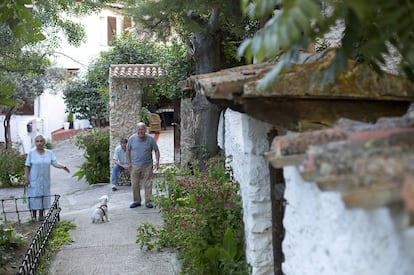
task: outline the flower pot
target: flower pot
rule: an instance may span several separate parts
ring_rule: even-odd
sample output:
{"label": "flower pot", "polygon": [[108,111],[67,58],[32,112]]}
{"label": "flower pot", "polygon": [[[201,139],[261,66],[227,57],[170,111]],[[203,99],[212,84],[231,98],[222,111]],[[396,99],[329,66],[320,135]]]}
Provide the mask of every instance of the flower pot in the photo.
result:
{"label": "flower pot", "polygon": [[70,123],[68,122],[64,122],[63,126],[64,124],[64,130],[69,130]]}

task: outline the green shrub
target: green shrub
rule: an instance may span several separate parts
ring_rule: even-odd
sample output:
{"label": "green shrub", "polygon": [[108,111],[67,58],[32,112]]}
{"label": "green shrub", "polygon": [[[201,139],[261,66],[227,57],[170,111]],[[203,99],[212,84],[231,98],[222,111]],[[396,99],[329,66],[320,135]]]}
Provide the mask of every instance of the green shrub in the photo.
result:
{"label": "green shrub", "polygon": [[26,155],[20,154],[17,150],[10,148],[6,148],[6,146],[0,144],[0,181],[3,187],[9,187],[14,185],[18,185],[23,183],[24,175],[24,171]]}
{"label": "green shrub", "polygon": [[151,113],[146,107],[142,107],[140,111],[140,120],[145,123],[145,125],[149,126],[150,119],[151,115]]}
{"label": "green shrub", "polygon": [[51,237],[48,241],[44,254],[41,256],[36,272],[37,275],[45,275],[49,274],[48,270],[50,266],[52,260],[54,256],[60,248],[64,245],[69,244],[73,242],[73,240],[69,232],[71,230],[76,229],[76,225],[69,221],[60,221],[52,231]]}
{"label": "green shrub", "polygon": [[53,149],[54,145],[53,147],[53,143],[51,139],[47,139],[45,144],[45,148],[50,150]]}
{"label": "green shrub", "polygon": [[86,160],[82,165],[78,166],[79,170],[73,175],[78,177],[78,181],[84,177],[89,184],[93,184],[105,182],[109,182],[110,173],[109,166],[110,168],[109,157],[109,145],[110,141],[108,129],[104,128],[102,129],[93,129],[89,131],[78,134],[75,139],[75,145],[80,149],[84,149],[84,156]]}
{"label": "green shrub", "polygon": [[14,262],[14,259],[11,252],[17,247],[26,245],[27,241],[24,235],[19,233],[12,227],[6,227],[2,224],[0,224],[0,270],[4,269],[10,264]]}
{"label": "green shrub", "polygon": [[248,274],[248,269],[244,256],[244,246],[241,198],[239,191],[239,185],[232,177],[232,172],[225,163],[224,158],[211,158],[206,164],[206,168],[203,172],[196,169],[169,167],[162,171],[163,180],[158,181],[156,185],[157,191],[153,199],[156,206],[161,208],[164,224],[162,228],[156,228],[147,224],[138,228],[137,242],[143,247],[152,248],[173,247],[178,250],[182,268],[183,274]]}

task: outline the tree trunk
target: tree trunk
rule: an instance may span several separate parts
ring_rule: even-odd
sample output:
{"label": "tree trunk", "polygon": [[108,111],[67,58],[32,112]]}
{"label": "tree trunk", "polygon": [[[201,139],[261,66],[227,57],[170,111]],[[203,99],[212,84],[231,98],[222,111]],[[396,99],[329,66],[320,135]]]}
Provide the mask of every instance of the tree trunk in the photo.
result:
{"label": "tree trunk", "polygon": [[220,50],[221,42],[219,37],[211,33],[198,33],[193,36],[193,42],[192,40],[194,56],[193,57],[195,61],[196,70],[196,74],[201,74],[213,72],[217,71],[221,69]]}
{"label": "tree trunk", "polygon": [[[200,161],[202,165],[207,158],[216,155],[218,151],[217,140],[217,136],[219,116],[221,111],[218,106],[209,102],[205,96],[197,94],[192,103],[192,108],[194,112],[194,119],[193,123],[194,127],[194,149],[193,156]],[[193,38],[193,50],[196,69],[196,73],[199,74],[214,72],[219,70],[221,65],[220,54],[220,41],[219,37],[212,33],[196,33]]]}
{"label": "tree trunk", "polygon": [[5,134],[4,132],[5,137],[5,141],[6,149],[11,145],[11,136],[10,123],[11,115],[12,115],[15,108],[16,107],[11,107],[7,112],[5,118],[4,123],[3,121],[4,126]]}

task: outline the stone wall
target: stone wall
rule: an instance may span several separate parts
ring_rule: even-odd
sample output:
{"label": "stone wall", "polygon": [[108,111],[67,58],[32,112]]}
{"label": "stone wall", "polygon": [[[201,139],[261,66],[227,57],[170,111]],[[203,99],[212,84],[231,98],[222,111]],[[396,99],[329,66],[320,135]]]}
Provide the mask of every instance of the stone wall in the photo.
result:
{"label": "stone wall", "polygon": [[252,269],[252,274],[274,274],[273,259],[271,205],[269,174],[268,163],[263,156],[263,153],[269,151],[269,143],[266,137],[271,128],[271,125],[257,120],[243,114],[227,109],[220,119],[218,135],[218,144],[224,151],[226,156],[231,156],[233,169],[235,178],[240,184],[243,206],[243,218],[245,230],[246,258]]}
{"label": "stone wall", "polygon": [[192,108],[192,103],[191,99],[181,99],[181,107],[180,138],[180,160],[182,164],[186,164],[190,162],[192,155],[190,150],[194,145],[194,126],[193,119],[194,121],[194,116]]}
{"label": "stone wall", "polygon": [[109,97],[110,118],[110,154],[111,160],[113,155],[115,147],[120,143],[121,138],[127,138],[132,134],[136,132],[136,125],[140,120],[140,112],[142,105],[141,97],[142,91],[141,86],[137,79],[125,78],[111,78]]}

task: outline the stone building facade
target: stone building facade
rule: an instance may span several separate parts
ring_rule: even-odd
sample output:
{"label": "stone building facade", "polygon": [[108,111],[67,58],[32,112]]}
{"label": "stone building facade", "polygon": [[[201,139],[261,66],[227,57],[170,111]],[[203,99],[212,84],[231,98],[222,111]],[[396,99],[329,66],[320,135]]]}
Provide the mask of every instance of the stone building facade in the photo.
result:
{"label": "stone building facade", "polygon": [[155,83],[155,78],[162,76],[161,70],[158,65],[150,64],[120,64],[118,65],[111,65],[110,70],[110,80],[109,103],[110,113],[109,117],[110,123],[110,157],[112,158],[115,147],[120,143],[121,138],[127,138],[132,134],[136,132],[136,125],[140,120],[140,113],[142,106],[142,85]]}

